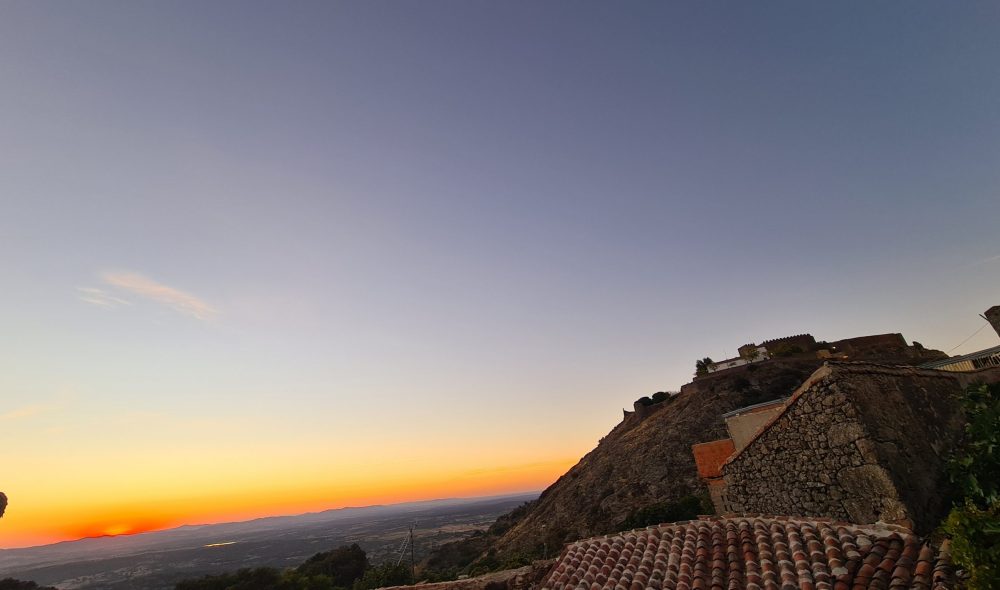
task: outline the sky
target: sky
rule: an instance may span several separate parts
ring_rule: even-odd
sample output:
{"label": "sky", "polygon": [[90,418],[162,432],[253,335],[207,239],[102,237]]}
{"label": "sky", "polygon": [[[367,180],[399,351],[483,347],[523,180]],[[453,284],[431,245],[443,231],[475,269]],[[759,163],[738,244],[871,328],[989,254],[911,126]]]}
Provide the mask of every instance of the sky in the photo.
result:
{"label": "sky", "polygon": [[0,7],[0,488],[11,500],[0,526],[0,547],[377,503],[543,489],[594,446],[639,396],[681,387],[701,357],[725,358],[747,342],[807,332],[824,341],[890,331],[956,355],[1000,344],[979,314],[1000,300],[1000,5],[990,2],[477,2],[113,2],[9,2]]}

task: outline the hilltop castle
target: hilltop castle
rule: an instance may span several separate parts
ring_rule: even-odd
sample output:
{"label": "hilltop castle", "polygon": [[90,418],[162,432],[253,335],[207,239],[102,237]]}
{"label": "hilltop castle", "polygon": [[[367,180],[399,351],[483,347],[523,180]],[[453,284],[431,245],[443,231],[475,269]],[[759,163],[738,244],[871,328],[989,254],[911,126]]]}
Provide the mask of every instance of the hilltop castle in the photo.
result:
{"label": "hilltop castle", "polygon": [[[748,343],[738,348],[739,356],[721,361],[710,363],[705,366],[707,373],[713,373],[779,357],[803,357],[845,360],[873,360],[907,365],[924,362],[942,360],[948,357],[943,352],[926,349],[916,341],[911,347],[900,333],[879,334],[845,339],[833,342],[818,341],[810,334],[806,333],[763,341],[761,344]],[[997,321],[1000,322],[1000,305],[997,309]]]}

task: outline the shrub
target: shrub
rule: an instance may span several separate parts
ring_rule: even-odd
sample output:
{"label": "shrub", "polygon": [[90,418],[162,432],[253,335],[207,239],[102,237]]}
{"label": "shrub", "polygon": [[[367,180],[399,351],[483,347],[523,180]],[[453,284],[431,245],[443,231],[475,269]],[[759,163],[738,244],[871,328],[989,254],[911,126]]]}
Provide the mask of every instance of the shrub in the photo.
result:
{"label": "shrub", "polygon": [[316,554],[297,568],[283,571],[270,567],[246,568],[233,572],[214,575],[207,575],[200,578],[184,580],[176,584],[175,590],[331,590],[349,588],[362,576],[368,564],[365,552],[356,544],[349,546],[345,545],[330,551]]}
{"label": "shrub", "polygon": [[207,575],[201,578],[181,581],[175,586],[175,590],[266,590],[282,587],[282,573],[273,568],[265,567],[251,569],[247,568],[241,569],[234,573],[228,573],[216,575]]}
{"label": "shrub", "polygon": [[1000,503],[995,503],[984,511],[968,500],[963,506],[953,509],[945,522],[944,530],[952,538],[952,557],[955,563],[965,570],[969,576],[967,583],[968,590],[1000,590]]}
{"label": "shrub", "polygon": [[411,568],[409,564],[402,564],[384,563],[382,565],[370,568],[365,572],[361,579],[354,583],[353,590],[369,590],[391,586],[408,585],[414,582]]}
{"label": "shrub", "polygon": [[317,553],[296,568],[296,572],[304,576],[316,576],[321,575],[328,576],[331,580],[333,585],[339,587],[349,587],[364,574],[368,563],[365,551],[356,544],[345,545],[327,552]]}
{"label": "shrub", "polygon": [[967,422],[962,445],[953,455],[949,463],[949,473],[951,480],[963,498],[971,500],[980,508],[985,508],[1000,501],[1000,383],[991,385],[975,385],[967,388],[961,399]]}
{"label": "shrub", "polygon": [[618,530],[629,530],[664,523],[691,520],[695,518],[700,514],[710,514],[715,512],[708,495],[688,495],[674,502],[667,502],[650,505],[635,511],[619,525]]}

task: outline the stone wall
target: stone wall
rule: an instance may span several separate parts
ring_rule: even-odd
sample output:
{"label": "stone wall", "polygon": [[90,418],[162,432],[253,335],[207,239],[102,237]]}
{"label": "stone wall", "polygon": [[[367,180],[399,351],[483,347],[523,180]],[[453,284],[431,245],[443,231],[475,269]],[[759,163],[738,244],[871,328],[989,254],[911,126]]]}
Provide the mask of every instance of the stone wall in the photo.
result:
{"label": "stone wall", "polygon": [[956,396],[969,381],[1000,381],[1000,370],[964,374],[857,363],[831,363],[814,373],[795,393],[784,411],[721,468],[726,482],[724,501],[727,511],[804,516],[826,516],[858,523],[887,522],[901,524],[925,533],[936,525],[947,509],[944,467],[947,455],[961,437],[964,421]]}
{"label": "stone wall", "polygon": [[926,533],[936,526],[949,510],[950,500],[947,496],[946,465],[950,453],[961,441],[966,421],[957,398],[968,384],[975,381],[994,382],[1000,380],[1000,370],[992,369],[963,373],[902,368],[881,368],[877,371],[866,370],[863,366],[844,365],[836,386],[855,403],[868,434],[867,438],[881,465],[890,476],[899,496],[907,507],[916,530]]}
{"label": "stone wall", "polygon": [[855,361],[865,361],[895,365],[913,365],[925,362],[947,358],[946,354],[938,350],[928,349],[921,346],[908,346],[904,337],[898,333],[883,334],[857,337],[828,343],[840,353],[846,354],[849,359]]}
{"label": "stone wall", "polygon": [[555,564],[555,559],[536,561],[529,565],[520,568],[495,572],[476,577],[444,582],[418,584],[414,586],[401,586],[387,587],[379,590],[520,590],[530,590],[537,587]]}
{"label": "stone wall", "polygon": [[810,334],[799,334],[797,335],[763,341],[760,345],[766,348],[769,352],[773,353],[782,349],[797,347],[804,352],[811,350],[816,343],[815,338]]}
{"label": "stone wall", "polygon": [[908,353],[908,346],[902,334],[898,333],[885,334],[856,337],[833,342],[829,344],[852,358],[876,358],[892,356],[905,357]]}

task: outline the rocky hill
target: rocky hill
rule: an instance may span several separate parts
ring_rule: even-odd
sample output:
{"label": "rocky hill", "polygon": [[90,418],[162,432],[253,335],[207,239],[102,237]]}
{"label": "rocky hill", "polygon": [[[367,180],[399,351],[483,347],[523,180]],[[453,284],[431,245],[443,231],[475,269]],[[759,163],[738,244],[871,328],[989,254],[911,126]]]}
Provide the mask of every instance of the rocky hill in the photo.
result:
{"label": "rocky hill", "polygon": [[500,562],[515,555],[541,555],[544,551],[555,552],[569,541],[614,531],[634,512],[650,505],[677,500],[689,495],[703,493],[691,451],[691,445],[724,437],[726,433],[721,414],[741,407],[787,396],[823,363],[816,359],[790,359],[758,364],[702,377],[685,386],[678,395],[629,413],[597,446],[543,493],[520,520],[492,545]]}

